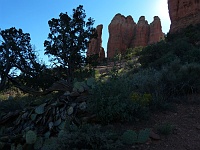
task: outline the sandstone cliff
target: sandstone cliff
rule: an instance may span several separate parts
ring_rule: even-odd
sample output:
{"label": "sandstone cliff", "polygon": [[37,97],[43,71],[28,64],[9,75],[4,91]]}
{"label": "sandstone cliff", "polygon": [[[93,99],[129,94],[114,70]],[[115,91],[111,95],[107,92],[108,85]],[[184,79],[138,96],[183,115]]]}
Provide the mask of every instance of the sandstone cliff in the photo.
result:
{"label": "sandstone cliff", "polygon": [[137,24],[136,24],[131,16],[126,17],[120,14],[117,14],[112,20],[108,27],[109,31],[109,36],[107,48],[107,56],[108,58],[112,58],[118,53],[123,53],[125,52],[127,48],[132,48],[140,46],[146,46],[149,44],[155,43],[159,41],[164,37],[164,35],[162,31],[161,23],[159,17],[157,16],[154,17],[154,21],[149,25],[144,16],[141,16]]}
{"label": "sandstone cliff", "polygon": [[196,24],[200,23],[200,0],[168,0],[168,4],[169,14],[171,20],[170,33],[173,33],[182,29],[183,28],[184,28],[191,24]]}
{"label": "sandstone cliff", "polygon": [[148,22],[146,21],[144,16],[141,16],[139,19],[139,20],[136,26],[136,31],[134,39],[131,40],[133,40],[133,44],[132,47],[145,46],[148,44],[149,36],[150,28]]}
{"label": "sandstone cliff", "polygon": [[92,38],[90,41],[89,46],[88,44],[87,56],[94,55],[94,54],[98,54],[100,59],[104,59],[105,58],[105,54],[104,49],[102,46],[102,33],[103,25],[98,25],[96,28],[97,34],[97,38]]}
{"label": "sandstone cliff", "polygon": [[150,25],[150,32],[148,44],[152,44],[157,42],[163,39],[164,39],[164,33],[162,32],[162,28],[160,18],[157,16],[155,16],[153,21]]}
{"label": "sandstone cliff", "polygon": [[121,53],[125,52],[125,50],[129,47],[132,41],[132,37],[133,39],[136,24],[131,16],[126,17],[120,14],[117,14],[112,20],[108,27],[109,32],[109,36],[107,48],[107,54],[108,58],[113,58],[115,54],[120,52]]}

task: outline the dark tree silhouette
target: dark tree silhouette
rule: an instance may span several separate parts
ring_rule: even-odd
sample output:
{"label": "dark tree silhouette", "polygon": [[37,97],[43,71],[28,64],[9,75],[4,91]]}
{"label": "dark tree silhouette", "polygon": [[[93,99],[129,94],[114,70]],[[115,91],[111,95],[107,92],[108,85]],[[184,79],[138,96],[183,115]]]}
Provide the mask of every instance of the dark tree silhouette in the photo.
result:
{"label": "dark tree silhouette", "polygon": [[82,5],[80,5],[75,9],[73,9],[73,14],[71,18],[67,13],[60,13],[59,17],[58,19],[52,18],[48,23],[50,28],[50,32],[48,36],[48,40],[45,40],[44,44],[45,48],[45,54],[49,55],[49,56],[53,55],[53,57],[52,61],[53,61],[60,64],[66,71],[67,77],[67,79],[70,83],[74,77],[74,71],[77,69],[81,68],[85,61],[85,57],[83,54],[87,48],[87,45],[91,37],[92,38],[95,34],[95,29],[91,26],[93,26],[94,21],[91,17],[86,21],[85,22],[86,15],[85,10],[84,10]]}
{"label": "dark tree silhouette", "polygon": [[13,27],[12,28],[4,30],[0,30],[0,37],[1,41],[0,42],[0,90],[3,90],[6,86],[7,85],[9,80],[7,80],[12,78],[12,80],[15,78],[20,74],[22,75],[20,76],[32,78],[45,66],[41,66],[37,61],[36,55],[30,43],[31,38],[29,34],[27,33],[23,33],[22,29],[17,29]]}

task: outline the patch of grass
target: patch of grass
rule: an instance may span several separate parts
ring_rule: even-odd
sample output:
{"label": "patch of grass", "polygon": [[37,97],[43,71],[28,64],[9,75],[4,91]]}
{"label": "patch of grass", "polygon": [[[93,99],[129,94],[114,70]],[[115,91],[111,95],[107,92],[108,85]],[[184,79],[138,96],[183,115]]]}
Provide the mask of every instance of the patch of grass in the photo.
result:
{"label": "patch of grass", "polygon": [[104,149],[116,149],[122,146],[122,144],[119,138],[119,135],[110,130],[108,131],[103,131],[101,130],[101,126],[97,125],[86,124],[79,127],[72,125],[66,130],[64,130],[63,129],[62,134],[59,134],[58,142],[61,146],[62,149],[93,149],[97,150]]}
{"label": "patch of grass", "polygon": [[169,123],[164,123],[159,125],[158,125],[157,129],[158,133],[163,135],[167,136],[171,134],[172,134],[173,131],[175,127],[173,127],[175,126]]}
{"label": "patch of grass", "polygon": [[102,82],[98,83],[92,91],[92,94],[88,101],[89,102],[88,104],[89,112],[91,112],[96,115],[98,120],[106,124],[115,121],[119,121],[117,122],[124,121],[131,121],[137,118],[138,119],[146,118],[148,113],[148,106],[143,106],[135,100],[135,101],[131,100],[131,98],[130,94],[132,91],[132,85],[129,79],[125,78],[122,78],[118,77],[120,78],[110,80],[106,82]]}

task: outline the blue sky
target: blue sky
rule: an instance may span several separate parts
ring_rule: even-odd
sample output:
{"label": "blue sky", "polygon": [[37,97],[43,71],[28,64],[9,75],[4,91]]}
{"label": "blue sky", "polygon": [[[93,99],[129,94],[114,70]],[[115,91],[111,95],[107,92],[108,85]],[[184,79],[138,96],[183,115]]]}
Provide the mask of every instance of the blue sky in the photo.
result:
{"label": "blue sky", "polygon": [[45,61],[49,59],[43,55],[44,51],[43,43],[47,38],[49,31],[48,20],[53,18],[57,18],[61,12],[68,12],[71,16],[72,12],[72,9],[76,7],[81,4],[84,8],[86,12],[87,18],[90,17],[94,18],[95,22],[94,26],[96,26],[103,23],[103,33],[102,38],[103,42],[103,46],[106,51],[107,46],[108,36],[108,26],[115,14],[120,13],[126,16],[131,15],[136,23],[140,16],[145,16],[146,19],[150,24],[153,20],[153,16],[159,16],[161,20],[163,32],[166,33],[169,31],[170,24],[170,20],[168,14],[167,4],[167,0],[152,0],[154,1],[146,0],[100,0],[53,0],[0,0],[0,29],[8,29],[11,27],[21,28],[25,33],[30,33],[31,37],[31,42],[36,48],[39,52],[39,57]]}

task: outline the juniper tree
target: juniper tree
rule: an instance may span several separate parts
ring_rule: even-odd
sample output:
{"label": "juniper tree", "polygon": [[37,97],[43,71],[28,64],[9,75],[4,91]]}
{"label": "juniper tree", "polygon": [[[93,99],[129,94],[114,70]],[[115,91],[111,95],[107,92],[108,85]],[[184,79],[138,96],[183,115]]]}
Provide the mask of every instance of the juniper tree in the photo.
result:
{"label": "juniper tree", "polygon": [[50,32],[48,35],[48,39],[44,41],[45,53],[46,54],[52,58],[51,61],[58,63],[61,67],[65,69],[67,76],[67,80],[71,82],[74,77],[74,74],[75,70],[80,69],[84,63],[85,61],[85,55],[84,55],[86,48],[87,50],[87,45],[89,41],[93,36],[95,32],[95,30],[93,27],[94,21],[92,18],[88,18],[86,22],[86,15],[85,10],[84,10],[82,5],[80,5],[75,9],[73,9],[73,15],[69,16],[67,12],[65,13],[60,13],[59,18],[57,19],[53,18],[50,20],[48,22],[50,28]]}

